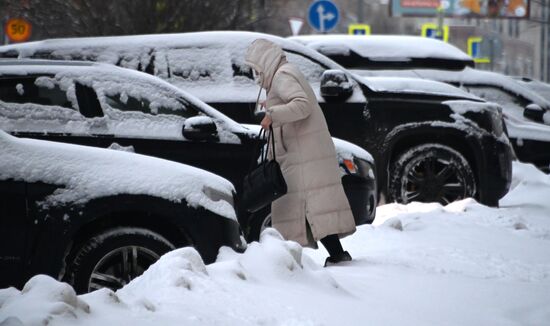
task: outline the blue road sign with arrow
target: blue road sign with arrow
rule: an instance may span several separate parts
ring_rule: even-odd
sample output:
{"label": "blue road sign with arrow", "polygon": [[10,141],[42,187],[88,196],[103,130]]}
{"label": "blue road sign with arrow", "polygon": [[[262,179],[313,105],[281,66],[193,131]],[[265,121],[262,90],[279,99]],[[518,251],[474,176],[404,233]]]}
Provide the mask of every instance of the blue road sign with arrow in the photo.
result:
{"label": "blue road sign with arrow", "polygon": [[319,0],[310,5],[308,12],[308,21],[311,27],[320,32],[326,32],[331,30],[335,28],[339,20],[339,13],[338,9],[334,3],[330,1],[326,0]]}

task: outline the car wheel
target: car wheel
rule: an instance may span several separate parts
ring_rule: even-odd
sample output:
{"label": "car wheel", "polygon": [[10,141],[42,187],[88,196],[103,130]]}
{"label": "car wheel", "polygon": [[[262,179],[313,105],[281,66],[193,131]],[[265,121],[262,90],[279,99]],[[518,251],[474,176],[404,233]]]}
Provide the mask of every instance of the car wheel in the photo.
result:
{"label": "car wheel", "polygon": [[476,188],[475,177],[470,165],[463,155],[450,147],[439,144],[424,144],[410,149],[400,155],[392,166],[390,180],[389,193],[393,200],[405,204],[413,201],[428,202],[438,202],[445,205],[457,200],[476,196]]}
{"label": "car wheel", "polygon": [[77,293],[85,293],[105,287],[114,290],[119,289],[144,272],[148,267],[159,259],[162,255],[176,247],[159,234],[143,228],[121,227],[106,231],[93,237],[84,243],[78,250],[72,261],[68,262],[66,280],[73,285]]}
{"label": "car wheel", "polygon": [[[259,241],[260,235],[266,228],[271,227],[271,212],[269,211],[261,215],[257,215],[252,221],[251,225],[250,226],[249,237],[249,241]],[[263,209],[262,212],[264,212]]]}

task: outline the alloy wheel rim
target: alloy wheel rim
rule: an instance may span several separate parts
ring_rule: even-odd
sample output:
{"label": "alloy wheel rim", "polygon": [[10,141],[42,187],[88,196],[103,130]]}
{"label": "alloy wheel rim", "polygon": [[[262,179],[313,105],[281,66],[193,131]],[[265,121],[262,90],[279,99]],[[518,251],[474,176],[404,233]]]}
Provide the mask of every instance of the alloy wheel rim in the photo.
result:
{"label": "alloy wheel rim", "polygon": [[92,271],[88,284],[88,292],[103,288],[108,288],[112,290],[118,289],[129,283],[133,279],[142,274],[148,267],[159,259],[159,255],[147,248],[138,246],[125,246],[114,249],[104,256],[96,265]]}
{"label": "alloy wheel rim", "polygon": [[406,170],[406,174],[402,184],[402,198],[405,203],[409,203],[413,201],[432,202],[438,202],[444,205],[448,204],[456,200],[465,198],[468,190],[466,184],[464,175],[452,161],[431,156],[423,159],[411,162],[408,169]]}

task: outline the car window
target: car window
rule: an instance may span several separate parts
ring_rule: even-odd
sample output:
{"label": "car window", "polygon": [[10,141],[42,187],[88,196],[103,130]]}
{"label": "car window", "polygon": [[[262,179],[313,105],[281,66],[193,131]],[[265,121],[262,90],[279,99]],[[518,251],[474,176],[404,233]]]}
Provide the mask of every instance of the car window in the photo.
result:
{"label": "car window", "polygon": [[124,73],[120,70],[115,73],[107,73],[103,71],[97,71],[93,70],[84,75],[79,73],[77,74],[65,74],[64,78],[69,79],[76,84],[80,84],[91,87],[94,91],[100,105],[106,115],[111,115],[116,114],[118,118],[125,118],[120,114],[132,114],[135,118],[137,113],[149,116],[171,116],[179,118],[186,118],[198,115],[198,110],[191,104],[186,101],[178,90],[166,84],[157,82],[155,78],[151,79],[146,76],[140,76],[133,73]]}
{"label": "car window", "polygon": [[308,58],[305,57],[299,54],[291,53],[286,51],[286,55],[289,62],[297,66],[304,75],[308,81],[308,82],[313,83],[320,83],[321,76],[326,69],[324,67]]}
{"label": "car window", "polygon": [[20,77],[0,79],[0,129],[13,132],[66,133],[70,134],[87,133],[89,129],[85,118],[77,110],[78,106],[76,98],[74,84],[68,82],[64,83],[58,81],[53,77],[42,76],[38,77]]}
{"label": "car window", "polygon": [[184,84],[191,83],[195,84],[200,83],[208,84],[213,83],[221,83],[230,82],[232,77],[231,64],[228,53],[223,49],[204,47],[198,47],[194,48],[185,48],[169,49],[165,50],[165,56],[169,71],[167,72],[171,81],[177,84]]}
{"label": "car window", "polygon": [[40,77],[36,78],[22,78],[6,79],[0,80],[0,100],[10,103],[30,103],[44,105],[55,106],[73,109],[72,103],[67,99],[66,91],[62,90],[58,84],[52,79],[48,77]]}
{"label": "car window", "polygon": [[505,113],[522,119],[524,108],[529,104],[525,100],[518,96],[509,93],[501,89],[496,87],[486,86],[463,86],[467,91],[484,99],[488,101],[493,102],[499,104],[503,108]]}
{"label": "car window", "polygon": [[157,93],[154,99],[149,97],[145,94],[141,94],[141,96],[129,95],[125,92],[117,93],[106,94],[105,99],[109,108],[125,112],[141,112],[150,115],[172,115],[180,117],[187,118],[198,115],[197,110],[182,99],[179,99],[166,97],[164,101],[159,101],[159,98],[162,99],[162,95]]}

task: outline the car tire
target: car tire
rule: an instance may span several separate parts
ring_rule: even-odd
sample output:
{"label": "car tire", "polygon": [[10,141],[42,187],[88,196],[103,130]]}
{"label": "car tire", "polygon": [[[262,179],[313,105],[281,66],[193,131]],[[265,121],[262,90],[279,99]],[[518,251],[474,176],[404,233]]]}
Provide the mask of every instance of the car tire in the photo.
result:
{"label": "car tire", "polygon": [[249,242],[255,241],[259,241],[260,235],[266,227],[271,227],[271,210],[262,210],[257,214],[255,214],[251,220],[249,232],[248,237]]}
{"label": "car tire", "polygon": [[459,152],[448,146],[440,144],[423,144],[411,148],[399,155],[392,165],[390,172],[389,194],[392,200],[405,204],[413,201],[428,202],[438,202],[444,205],[454,201],[469,197],[476,197],[476,183],[475,176],[467,159]]}
{"label": "car tire", "polygon": [[159,259],[165,253],[176,248],[173,244],[157,233],[143,228],[127,227],[118,227],[101,233],[89,239],[81,246],[77,250],[73,260],[67,263],[67,272],[64,277],[66,281],[72,284],[77,293],[86,293],[104,287],[114,290],[120,288],[136,277],[142,274],[148,267]]}

